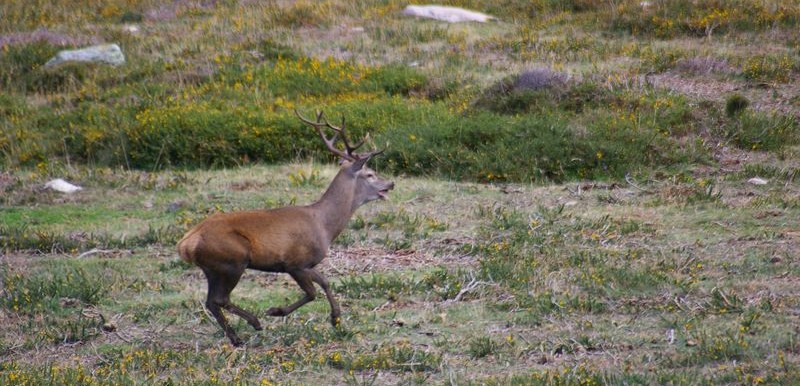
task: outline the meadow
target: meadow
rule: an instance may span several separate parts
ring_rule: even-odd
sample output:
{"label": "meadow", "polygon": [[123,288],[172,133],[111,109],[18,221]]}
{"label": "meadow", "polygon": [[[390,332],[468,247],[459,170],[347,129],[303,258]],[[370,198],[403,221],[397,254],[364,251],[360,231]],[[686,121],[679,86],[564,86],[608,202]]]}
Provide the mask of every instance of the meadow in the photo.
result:
{"label": "meadow", "polygon": [[[445,3],[496,15],[496,22],[452,24],[403,16],[404,3],[393,1],[191,1],[109,0],[88,6],[76,0],[0,3],[0,326],[0,384],[612,384],[792,384],[800,382],[798,258],[800,243],[799,49],[800,1],[716,1],[450,1]],[[387,150],[371,164],[397,184],[389,199],[360,208],[321,266],[343,308],[341,327],[330,327],[327,302],[320,298],[285,318],[268,318],[264,310],[296,300],[301,292],[287,275],[248,272],[232,296],[236,303],[256,312],[266,328],[258,333],[236,317],[230,317],[246,346],[232,348],[204,307],[205,281],[199,270],[178,260],[174,245],[184,232],[212,213],[313,203],[337,171],[317,135],[294,116],[295,108],[307,115],[322,108],[334,122],[344,116],[353,137],[371,133],[370,145]],[[59,50],[106,42],[119,44],[128,59],[123,66],[69,63],[50,68],[42,65]],[[42,188],[51,178],[64,178],[85,188],[71,195]]]}

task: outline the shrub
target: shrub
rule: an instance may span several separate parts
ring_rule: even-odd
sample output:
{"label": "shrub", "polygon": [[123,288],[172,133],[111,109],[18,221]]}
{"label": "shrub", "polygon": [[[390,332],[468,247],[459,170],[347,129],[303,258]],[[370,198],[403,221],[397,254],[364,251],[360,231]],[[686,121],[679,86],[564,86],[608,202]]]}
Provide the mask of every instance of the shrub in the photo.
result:
{"label": "shrub", "polygon": [[725,110],[728,117],[733,117],[745,111],[745,110],[749,105],[749,100],[745,97],[740,94],[733,94],[726,99],[726,105]]}
{"label": "shrub", "polygon": [[745,78],[758,81],[770,81],[785,82],[789,81],[793,70],[797,65],[794,59],[788,55],[777,56],[773,55],[756,55],[747,58],[744,64],[742,72]]}
{"label": "shrub", "polygon": [[473,107],[504,114],[539,113],[546,113],[556,110],[573,113],[581,113],[585,110],[614,103],[617,97],[591,80],[586,80],[578,82],[569,82],[567,75],[546,69],[536,69],[503,79],[483,92],[476,100]]}
{"label": "shrub", "polygon": [[736,115],[725,126],[726,134],[736,146],[744,149],[769,151],[778,150],[786,146],[796,144],[800,133],[800,127],[794,117],[767,114],[759,112],[744,112]]}
{"label": "shrub", "polygon": [[32,81],[36,78],[35,75],[47,61],[57,53],[59,49],[55,46],[45,41],[35,41],[29,43],[2,47],[3,53],[0,57],[0,68],[4,69],[0,73],[0,84],[5,90],[26,91],[36,91]]}
{"label": "shrub", "polygon": [[125,23],[138,23],[143,21],[144,17],[142,13],[134,11],[125,11],[119,18],[120,22]]}

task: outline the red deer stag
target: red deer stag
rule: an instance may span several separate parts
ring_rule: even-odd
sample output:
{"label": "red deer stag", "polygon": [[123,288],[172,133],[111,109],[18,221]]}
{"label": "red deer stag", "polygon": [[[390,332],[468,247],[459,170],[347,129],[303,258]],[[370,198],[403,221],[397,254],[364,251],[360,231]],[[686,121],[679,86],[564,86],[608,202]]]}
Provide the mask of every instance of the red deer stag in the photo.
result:
{"label": "red deer stag", "polygon": [[[331,291],[327,279],[314,269],[326,256],[332,242],[345,227],[355,210],[362,205],[373,200],[385,198],[395,183],[378,177],[374,171],[365,166],[371,157],[382,152],[354,153],[364,143],[364,139],[352,146],[346,135],[344,118],[340,127],[330,124],[319,111],[315,122],[305,118],[295,111],[298,118],[315,129],[329,150],[343,160],[339,171],[319,200],[307,206],[292,206],[268,210],[256,210],[217,214],[206,219],[189,231],[176,245],[182,259],[198,266],[206,276],[208,287],[206,306],[234,346],[240,346],[242,341],[228,323],[221,310],[224,309],[243,318],[256,330],[263,330],[256,316],[231,302],[230,295],[247,268],[263,271],[288,273],[306,294],[301,299],[287,306],[270,308],[265,312],[271,316],[285,316],[316,298],[315,282],[323,289],[331,308],[331,322],[335,327],[339,322],[340,308]],[[345,149],[338,148],[335,143],[340,135]],[[325,133],[326,128],[335,132],[330,139]]]}

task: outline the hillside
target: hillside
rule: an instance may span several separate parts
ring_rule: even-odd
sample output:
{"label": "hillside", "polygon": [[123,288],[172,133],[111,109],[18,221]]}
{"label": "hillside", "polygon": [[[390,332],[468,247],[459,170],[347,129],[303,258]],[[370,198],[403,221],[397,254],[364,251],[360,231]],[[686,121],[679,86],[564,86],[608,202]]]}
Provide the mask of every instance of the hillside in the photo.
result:
{"label": "hillside", "polygon": [[[394,1],[189,1],[111,0],[88,6],[83,1],[42,1],[0,3],[0,288],[0,368],[1,384],[623,384],[791,384],[799,382],[797,263],[800,238],[798,35],[800,1],[459,1],[446,3],[496,16],[488,23],[448,23],[403,15],[406,4]],[[360,208],[321,266],[343,307],[341,328],[328,325],[328,303],[319,299],[285,318],[268,318],[265,309],[297,299],[301,293],[287,275],[247,272],[232,298],[258,315],[266,329],[257,333],[234,315],[230,319],[247,344],[233,349],[203,305],[206,287],[201,271],[178,260],[174,245],[187,229],[212,213],[310,203],[320,195],[336,171],[317,135],[294,116],[294,109],[308,115],[321,108],[334,122],[344,118],[353,136],[371,133],[369,145],[387,150],[371,164],[397,184],[389,199]],[[44,66],[58,51],[105,43],[118,44],[127,60],[121,65],[73,63]],[[84,188],[65,195],[43,188],[52,178],[63,178]]]}

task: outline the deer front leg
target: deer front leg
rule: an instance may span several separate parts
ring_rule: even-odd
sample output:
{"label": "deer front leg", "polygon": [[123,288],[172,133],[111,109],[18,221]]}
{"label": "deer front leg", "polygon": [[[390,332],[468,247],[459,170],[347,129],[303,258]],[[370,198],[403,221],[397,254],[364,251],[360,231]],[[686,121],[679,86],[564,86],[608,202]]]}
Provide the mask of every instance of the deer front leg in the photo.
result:
{"label": "deer front leg", "polygon": [[275,307],[271,308],[266,311],[267,315],[272,316],[287,316],[298,308],[315,299],[316,295],[316,291],[313,285],[312,276],[309,272],[309,270],[301,270],[289,272],[290,275],[297,283],[305,293],[304,297],[297,301],[285,307]]}
{"label": "deer front leg", "polygon": [[331,322],[334,327],[338,326],[340,322],[340,317],[341,311],[339,306],[333,295],[332,291],[330,290],[328,281],[323,275],[313,269],[308,269],[311,275],[311,279],[321,287],[325,293],[330,305],[331,309]]}

